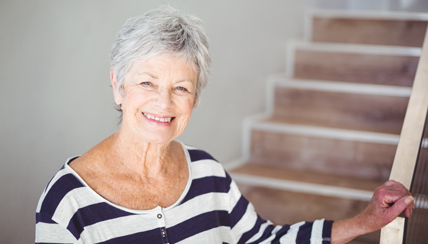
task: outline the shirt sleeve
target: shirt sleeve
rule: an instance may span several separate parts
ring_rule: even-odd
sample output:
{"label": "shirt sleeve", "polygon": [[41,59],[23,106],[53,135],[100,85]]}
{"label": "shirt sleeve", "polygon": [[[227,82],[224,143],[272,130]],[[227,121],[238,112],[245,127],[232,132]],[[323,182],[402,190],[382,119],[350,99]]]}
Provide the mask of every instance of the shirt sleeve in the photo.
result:
{"label": "shirt sleeve", "polygon": [[77,243],[76,239],[67,228],[59,224],[47,217],[41,217],[46,215],[42,213],[37,213],[36,216],[35,240],[35,244],[42,243],[49,243],[66,244]]}
{"label": "shirt sleeve", "polygon": [[236,243],[292,243],[301,244],[305,243],[316,244],[330,244],[331,230],[333,221],[329,221],[323,219],[312,222],[300,222],[292,225],[276,226],[270,221],[262,219],[255,211],[253,206],[240,192],[235,182],[227,176],[230,180],[230,188],[229,192],[230,198],[230,208],[229,212],[230,216],[232,237]]}

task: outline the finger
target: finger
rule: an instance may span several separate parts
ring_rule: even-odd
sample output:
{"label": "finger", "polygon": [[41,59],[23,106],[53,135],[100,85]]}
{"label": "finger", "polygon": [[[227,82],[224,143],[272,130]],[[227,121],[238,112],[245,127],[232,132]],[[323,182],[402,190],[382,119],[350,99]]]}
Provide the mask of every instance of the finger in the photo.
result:
{"label": "finger", "polygon": [[393,190],[401,191],[410,193],[408,189],[402,184],[401,183],[394,180],[390,180],[386,182],[382,185],[382,186],[386,188],[386,189]]}
{"label": "finger", "polygon": [[404,211],[405,211],[405,216],[409,217],[410,215],[411,210],[410,208],[412,208],[414,199],[412,196],[405,196],[407,197],[403,197],[394,203],[389,209],[390,214],[395,218],[396,217],[401,213]]}
{"label": "finger", "polygon": [[395,183],[399,183],[393,180],[390,180],[386,182],[385,181],[384,186],[391,187],[389,186],[393,186],[397,184]]}
{"label": "finger", "polygon": [[405,197],[411,195],[405,192],[393,191],[383,189],[379,191],[379,196],[382,201],[384,206],[391,206],[395,204],[396,202]]}
{"label": "finger", "polygon": [[391,193],[396,196],[400,196],[401,199],[401,196],[410,195],[410,193],[408,189],[406,188],[401,184],[397,182],[396,182],[392,185],[386,186],[382,189],[384,189],[388,192]]}
{"label": "finger", "polygon": [[404,211],[404,215],[407,217],[410,217],[412,212],[412,204],[411,204],[408,206],[407,207]]}
{"label": "finger", "polygon": [[383,198],[383,202],[390,204],[390,205],[394,203],[405,196],[408,196],[412,194],[403,186],[399,183],[397,182],[393,182],[395,186],[385,187],[381,187],[378,189],[378,193],[381,198]]}

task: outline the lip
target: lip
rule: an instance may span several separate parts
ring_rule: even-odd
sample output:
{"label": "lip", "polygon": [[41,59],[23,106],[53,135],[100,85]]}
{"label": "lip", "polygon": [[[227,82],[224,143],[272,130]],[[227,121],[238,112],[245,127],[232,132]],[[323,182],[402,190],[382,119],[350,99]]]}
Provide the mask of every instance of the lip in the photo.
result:
{"label": "lip", "polygon": [[[142,115],[149,123],[162,126],[167,126],[171,125],[171,124],[175,118],[176,117],[171,116],[161,115],[151,113],[143,112],[142,111]],[[155,116],[153,117],[164,118],[174,118],[169,122],[163,122],[152,119],[149,118],[144,115],[144,113],[150,115]]]}

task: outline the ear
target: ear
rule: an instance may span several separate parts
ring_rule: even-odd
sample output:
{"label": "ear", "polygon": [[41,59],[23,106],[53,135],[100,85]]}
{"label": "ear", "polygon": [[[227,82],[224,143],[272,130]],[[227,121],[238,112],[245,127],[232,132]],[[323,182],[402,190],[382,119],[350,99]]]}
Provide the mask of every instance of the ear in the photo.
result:
{"label": "ear", "polygon": [[122,100],[123,98],[118,89],[118,86],[117,81],[114,74],[114,70],[113,67],[111,67],[110,72],[111,85],[113,90],[114,99],[116,104],[119,105],[123,104],[122,103]]}

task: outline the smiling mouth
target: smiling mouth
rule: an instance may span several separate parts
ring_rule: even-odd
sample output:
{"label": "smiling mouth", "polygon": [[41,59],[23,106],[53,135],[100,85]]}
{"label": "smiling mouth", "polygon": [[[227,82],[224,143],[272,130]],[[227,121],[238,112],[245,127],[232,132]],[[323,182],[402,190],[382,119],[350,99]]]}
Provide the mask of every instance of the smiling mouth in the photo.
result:
{"label": "smiling mouth", "polygon": [[172,121],[174,118],[175,120],[175,117],[161,118],[148,114],[144,112],[143,111],[143,115],[148,118],[152,120],[153,120],[161,122],[168,123]]}

